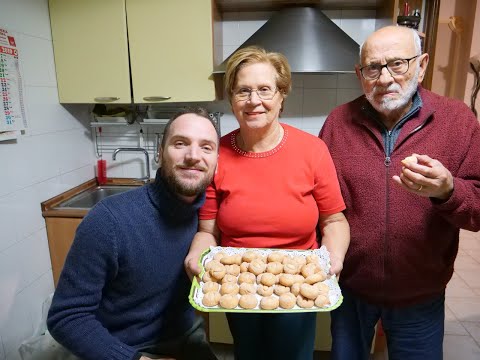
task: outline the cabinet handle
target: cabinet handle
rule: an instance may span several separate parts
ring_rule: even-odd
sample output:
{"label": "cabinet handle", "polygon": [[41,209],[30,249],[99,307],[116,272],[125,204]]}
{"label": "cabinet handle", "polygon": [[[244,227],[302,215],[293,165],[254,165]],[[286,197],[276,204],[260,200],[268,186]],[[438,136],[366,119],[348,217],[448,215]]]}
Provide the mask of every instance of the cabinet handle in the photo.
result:
{"label": "cabinet handle", "polygon": [[112,102],[116,101],[120,99],[119,97],[97,97],[93,99],[95,100],[93,101],[105,103]]}
{"label": "cabinet handle", "polygon": [[152,101],[162,101],[171,99],[171,97],[159,96],[151,96],[149,97],[144,97],[143,100],[151,102]]}

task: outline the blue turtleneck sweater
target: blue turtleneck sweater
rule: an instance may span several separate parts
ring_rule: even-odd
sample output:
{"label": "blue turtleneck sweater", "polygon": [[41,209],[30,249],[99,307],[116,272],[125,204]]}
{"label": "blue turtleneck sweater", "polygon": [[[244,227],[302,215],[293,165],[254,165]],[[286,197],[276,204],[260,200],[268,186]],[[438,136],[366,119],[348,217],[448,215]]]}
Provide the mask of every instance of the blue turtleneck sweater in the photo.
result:
{"label": "blue turtleneck sweater", "polygon": [[197,228],[197,211],[204,202],[204,196],[200,196],[192,205],[182,201],[167,190],[157,171],[157,177],[154,183],[103,200],[92,209],[78,227],[74,241],[67,258],[54,295],[47,322],[49,331],[56,340],[76,355],[86,360],[129,360],[138,357],[138,350],[185,333],[193,324],[194,312],[188,301],[190,283],[184,270],[183,262]]}

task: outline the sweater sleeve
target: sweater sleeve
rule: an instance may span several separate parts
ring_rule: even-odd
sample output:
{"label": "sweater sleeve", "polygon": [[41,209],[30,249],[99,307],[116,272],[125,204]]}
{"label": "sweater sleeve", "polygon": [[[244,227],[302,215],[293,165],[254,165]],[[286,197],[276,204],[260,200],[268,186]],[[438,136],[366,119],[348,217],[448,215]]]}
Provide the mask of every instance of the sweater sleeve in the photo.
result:
{"label": "sweater sleeve", "polygon": [[317,153],[314,159],[315,185],[313,190],[313,194],[316,201],[319,212],[322,215],[331,215],[345,210],[345,204],[341,192],[336,170],[329,151],[325,143],[321,139],[317,139]]}
{"label": "sweater sleeve", "polygon": [[49,331],[56,340],[74,354],[86,360],[129,360],[134,359],[138,352],[112,335],[102,324],[96,315],[96,311],[99,307],[102,297],[102,290],[110,280],[114,278],[118,268],[118,257],[115,236],[115,220],[112,215],[102,203],[93,208],[78,227],[74,241],[68,255],[56,289],[48,316],[47,323]]}
{"label": "sweater sleeve", "polygon": [[468,114],[463,115],[473,119],[470,123],[473,128],[469,136],[463,139],[456,139],[461,143],[466,143],[464,159],[459,168],[453,175],[454,179],[454,189],[450,198],[445,202],[440,202],[432,199],[432,202],[437,211],[448,221],[457,227],[472,231],[480,231],[480,160],[480,126],[472,113],[468,109]]}

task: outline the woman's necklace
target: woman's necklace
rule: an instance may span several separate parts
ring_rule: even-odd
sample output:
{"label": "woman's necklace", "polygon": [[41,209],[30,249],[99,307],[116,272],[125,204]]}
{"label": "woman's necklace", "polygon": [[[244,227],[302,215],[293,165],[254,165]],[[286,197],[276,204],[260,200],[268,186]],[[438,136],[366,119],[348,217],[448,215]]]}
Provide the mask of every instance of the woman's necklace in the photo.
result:
{"label": "woman's necklace", "polygon": [[280,124],[280,130],[274,141],[269,145],[267,150],[257,151],[255,152],[242,150],[246,148],[245,143],[242,138],[240,132],[232,133],[231,138],[231,145],[234,150],[239,154],[246,157],[255,158],[264,158],[272,155],[279,151],[283,146],[287,140],[288,136],[288,130],[283,128]]}
{"label": "woman's necklace", "polygon": [[273,149],[279,145],[282,140],[284,134],[284,130],[282,126],[278,124],[278,129],[277,134],[273,140],[268,144],[266,144],[265,148],[260,151],[256,151],[248,150],[245,142],[242,136],[240,131],[238,132],[237,137],[237,143],[238,147],[245,151],[256,152],[262,152],[269,151]]}

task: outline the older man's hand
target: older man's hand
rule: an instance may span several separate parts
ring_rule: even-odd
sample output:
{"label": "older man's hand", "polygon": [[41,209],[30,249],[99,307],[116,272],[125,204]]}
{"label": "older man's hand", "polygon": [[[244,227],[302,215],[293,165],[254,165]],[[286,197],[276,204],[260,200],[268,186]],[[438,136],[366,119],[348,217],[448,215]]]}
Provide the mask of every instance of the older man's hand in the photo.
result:
{"label": "older man's hand", "polygon": [[448,200],[453,192],[453,177],[449,170],[441,163],[437,160],[425,155],[412,154],[417,158],[418,163],[410,161],[403,163],[402,174],[393,176],[393,181],[405,189],[420,196],[436,198],[442,200]]}

